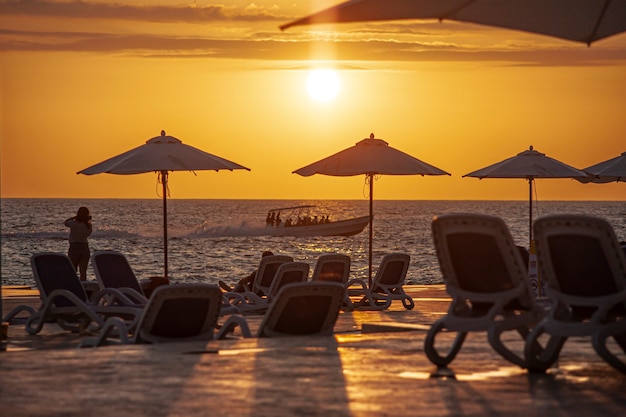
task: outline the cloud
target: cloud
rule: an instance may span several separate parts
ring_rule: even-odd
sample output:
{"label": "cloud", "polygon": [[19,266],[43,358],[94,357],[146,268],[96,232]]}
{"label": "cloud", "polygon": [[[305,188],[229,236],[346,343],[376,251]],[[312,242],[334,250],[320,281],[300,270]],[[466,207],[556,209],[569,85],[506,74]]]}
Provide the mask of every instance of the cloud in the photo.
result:
{"label": "cloud", "polygon": [[275,61],[289,60],[384,61],[465,61],[500,62],[505,65],[592,65],[607,64],[617,59],[626,60],[626,49],[616,51],[597,48],[593,49],[531,50],[511,44],[489,49],[449,42],[401,42],[396,40],[370,39],[366,41],[331,40],[324,41],[304,40],[294,40],[285,35],[258,33],[253,37],[244,39],[217,39],[197,37],[142,34],[123,34],[76,32],[53,32],[0,30],[0,50],[9,51],[76,52],[120,54],[147,57],[157,57],[196,58],[201,57],[247,59]]}
{"label": "cloud", "polygon": [[149,6],[115,3],[97,3],[82,1],[56,2],[45,0],[8,0],[0,2],[0,14],[7,16],[26,16],[35,17],[113,20],[126,20],[148,22],[176,22],[195,23],[199,24],[216,21],[278,21],[282,22],[291,18],[279,13],[279,9],[275,7],[266,7],[251,5],[243,8],[234,6],[216,5],[199,6],[195,5],[180,5],[176,6],[160,5]]}
{"label": "cloud", "polygon": [[607,65],[626,60],[626,42],[608,44],[607,48],[596,43],[591,47],[541,36],[453,22],[442,24],[435,21],[403,22],[374,22],[370,24],[350,24],[331,30],[324,28],[293,29],[282,33],[277,26],[294,18],[283,14],[277,6],[265,6],[252,3],[245,7],[227,6],[217,4],[204,6],[184,5],[173,6],[163,5],[146,6],[116,3],[96,3],[78,0],[63,2],[44,0],[0,0],[0,14],[4,20],[0,36],[0,51],[56,52],[82,52],[133,55],[143,57],[206,57],[271,60],[400,61],[470,61],[497,62],[503,65]]}

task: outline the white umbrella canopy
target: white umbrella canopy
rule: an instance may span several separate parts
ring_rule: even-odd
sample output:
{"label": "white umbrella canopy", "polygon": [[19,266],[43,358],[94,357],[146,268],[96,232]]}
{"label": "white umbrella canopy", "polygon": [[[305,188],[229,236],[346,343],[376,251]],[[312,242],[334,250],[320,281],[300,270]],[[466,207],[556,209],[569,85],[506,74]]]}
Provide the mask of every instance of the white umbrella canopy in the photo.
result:
{"label": "white umbrella canopy", "polygon": [[621,182],[626,182],[626,152],[623,152],[621,155],[585,168],[583,170],[591,176],[589,178],[581,179],[580,181],[585,183],[589,182],[598,183]]}
{"label": "white umbrella canopy", "polygon": [[372,264],[373,206],[373,175],[450,175],[449,173],[389,146],[387,142],[381,139],[375,139],[373,132],[369,138],[364,139],[352,146],[330,156],[294,171],[293,173],[304,176],[311,176],[315,174],[334,176],[345,176],[366,175],[366,181],[369,181],[369,217],[369,282],[371,286]]}
{"label": "white umbrella canopy", "polygon": [[351,0],[280,26],[282,30],[295,26],[302,25],[408,19],[426,19],[451,20],[525,31],[590,44],[595,41],[626,31],[626,0],[463,0]]}
{"label": "white umbrella canopy", "polygon": [[487,178],[499,178],[508,179],[523,178],[528,180],[529,184],[529,241],[532,241],[532,199],[533,183],[535,178],[562,178],[579,179],[588,177],[586,173],[571,166],[549,157],[535,150],[530,146],[528,150],[522,152],[513,157],[508,158],[502,161],[464,175],[462,177],[475,177],[480,179]]}
{"label": "white umbrella canopy", "polygon": [[187,145],[183,144],[181,140],[171,136],[166,135],[165,131],[161,131],[161,135],[148,140],[145,144],[77,172],[77,174],[90,175],[104,173],[123,175],[128,175],[155,172],[159,173],[163,191],[163,212],[164,252],[164,276],[168,278],[167,219],[167,185],[168,173],[172,171],[227,170],[243,169],[249,171],[250,169],[238,164]]}
{"label": "white umbrella canopy", "polygon": [[145,144],[118,155],[80,171],[77,173],[88,175],[103,173],[125,175],[165,171],[179,171],[218,170],[250,169],[220,157],[208,153],[196,148],[183,144],[181,140],[167,135],[162,131],[160,136],[149,139]]}
{"label": "white umbrella canopy", "polygon": [[333,176],[351,176],[367,174],[402,175],[451,175],[436,167],[424,162],[388,145],[386,141],[374,138],[373,132],[370,137],[360,141],[353,146],[323,159],[294,171],[294,173],[304,176],[319,174]]}

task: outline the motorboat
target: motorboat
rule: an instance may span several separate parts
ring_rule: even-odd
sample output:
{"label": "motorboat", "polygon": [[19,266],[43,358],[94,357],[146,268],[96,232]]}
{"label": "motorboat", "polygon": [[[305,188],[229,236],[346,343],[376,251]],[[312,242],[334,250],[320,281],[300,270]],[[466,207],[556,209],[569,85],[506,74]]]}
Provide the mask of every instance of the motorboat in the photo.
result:
{"label": "motorboat", "polygon": [[317,213],[315,205],[299,205],[301,206],[286,207],[271,209],[268,213],[266,219],[266,226],[271,229],[269,234],[275,236],[352,236],[361,232],[369,222],[369,215],[339,220],[331,220],[330,215]]}

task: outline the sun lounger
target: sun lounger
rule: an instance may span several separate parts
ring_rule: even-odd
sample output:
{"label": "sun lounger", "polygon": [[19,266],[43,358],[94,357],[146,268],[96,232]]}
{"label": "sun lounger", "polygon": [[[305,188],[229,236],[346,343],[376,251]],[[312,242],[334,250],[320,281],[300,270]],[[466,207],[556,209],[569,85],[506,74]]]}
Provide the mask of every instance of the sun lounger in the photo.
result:
{"label": "sun lounger", "polygon": [[98,337],[83,339],[79,347],[92,347],[110,344],[137,344],[209,340],[213,339],[221,306],[222,296],[221,291],[218,286],[210,284],[173,284],[171,285],[158,287],[152,295],[140,318],[135,330],[132,334],[123,321],[116,318],[111,318],[106,321]]}
{"label": "sun lounger", "polygon": [[286,255],[270,255],[262,258],[259,265],[253,284],[252,292],[258,295],[265,296],[269,295],[271,285],[278,269],[281,264],[288,262],[292,262],[295,260],[291,257]]}
{"label": "sun lounger", "polygon": [[267,307],[267,300],[273,280],[280,265],[289,262],[293,262],[293,257],[285,255],[272,255],[262,257],[253,282],[252,288],[248,288],[243,292],[227,292],[223,294],[228,303],[236,308],[239,312],[246,313],[263,313]]}
{"label": "sun lounger", "polygon": [[[526,364],[521,351],[517,353],[505,345],[502,338],[504,332],[515,330],[525,342],[531,327],[543,316],[543,310],[535,301],[531,293],[526,267],[505,223],[498,217],[475,214],[449,214],[435,217],[432,223],[433,240],[446,289],[452,299],[446,315],[435,322],[428,331],[424,345],[426,355],[431,362],[438,366],[447,366],[458,354],[468,333],[480,331],[487,332],[489,342],[495,351],[509,361],[524,368]],[[445,331],[457,332],[445,355],[439,353],[436,344],[442,347],[446,343],[436,343],[436,337]]]}
{"label": "sun lounger", "polygon": [[[305,282],[289,284],[283,287],[278,293],[265,314],[258,330],[257,337],[301,336],[308,335],[328,336],[333,334],[333,330],[337,319],[344,295],[345,288],[341,284],[330,282]],[[224,324],[217,335],[217,339],[223,339],[240,326],[242,337],[252,337],[246,319],[240,316],[232,316],[232,320]]]}
{"label": "sun lounger", "polygon": [[40,293],[42,304],[38,311],[34,311],[26,320],[26,331],[31,334],[39,333],[46,322],[55,321],[64,329],[74,332],[84,333],[87,329],[94,330],[100,329],[106,317],[117,316],[134,323],[141,311],[132,301],[115,289],[102,290],[97,293],[89,300],[78,276],[69,258],[65,254],[48,252],[32,254],[31,264],[35,280]]}
{"label": "sun lounger", "polygon": [[232,293],[226,293],[225,297],[233,302],[233,307],[239,310],[237,312],[246,313],[263,314],[267,309],[281,288],[287,284],[307,281],[310,267],[307,263],[301,262],[286,262],[280,264],[277,269],[273,278],[266,296],[260,296],[254,293],[249,292],[240,294],[241,299],[234,298]]}
{"label": "sun lounger", "polygon": [[[547,294],[553,303],[550,312],[533,330],[528,340],[525,351],[526,359],[530,371],[542,373],[556,362],[567,339],[573,336],[591,336],[592,345],[597,354],[609,364],[620,371],[626,374],[626,364],[624,360],[626,352],[626,258],[620,247],[613,228],[606,220],[584,215],[554,215],[537,219],[534,225],[534,235],[541,276],[547,283]],[[611,337],[616,342],[610,350],[607,343]]]}
{"label": "sun lounger", "polygon": [[349,256],[344,254],[339,254],[329,253],[327,254],[322,254],[317,258],[312,276],[311,281],[336,282],[346,286],[349,277],[351,260]]}
{"label": "sun lounger", "polygon": [[307,263],[301,262],[288,262],[280,265],[278,268],[270,286],[266,302],[271,303],[278,293],[280,289],[286,285],[294,283],[305,282],[307,281],[310,267]]}
{"label": "sun lounger", "polygon": [[414,302],[410,296],[404,291],[403,287],[410,261],[410,255],[402,253],[391,253],[384,256],[373,280],[370,289],[364,279],[356,279],[350,280],[347,285],[350,296],[362,296],[361,300],[353,303],[355,308],[365,308],[379,310],[383,310],[389,308],[394,300],[400,300],[406,309],[410,309],[414,308]]}
{"label": "sun lounger", "polygon": [[125,255],[119,252],[110,250],[103,250],[101,251],[95,251],[91,256],[91,262],[98,284],[101,289],[108,288],[116,288],[120,291],[139,304],[145,305],[148,300]]}
{"label": "sun lounger", "polygon": [[[349,278],[351,261],[350,256],[343,254],[339,254],[330,253],[320,255],[316,261],[311,281],[334,282],[347,286]],[[346,289],[342,308],[345,310],[352,310],[354,307],[349,295],[347,288]]]}
{"label": "sun lounger", "polygon": [[[125,255],[120,252],[109,250],[95,251],[91,256],[91,262],[100,288],[115,288],[122,292],[133,301],[140,305],[145,306],[148,301],[142,287],[130,265]],[[237,308],[231,304],[224,297],[220,311],[220,315],[232,314],[240,312]]]}

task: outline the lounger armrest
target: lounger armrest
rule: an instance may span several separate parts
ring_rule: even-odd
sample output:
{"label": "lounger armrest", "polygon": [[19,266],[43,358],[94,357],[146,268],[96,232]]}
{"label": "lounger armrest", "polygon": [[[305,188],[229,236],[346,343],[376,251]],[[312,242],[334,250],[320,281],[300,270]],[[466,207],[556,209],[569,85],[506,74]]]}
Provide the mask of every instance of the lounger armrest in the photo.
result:
{"label": "lounger armrest", "polygon": [[345,285],[345,288],[349,289],[351,286],[355,285],[361,288],[362,289],[367,289],[368,287],[367,282],[366,284],[365,280],[358,278],[357,278],[349,280]]}
{"label": "lounger armrest", "polygon": [[127,297],[120,289],[112,288],[104,288],[99,291],[92,296],[93,304],[113,305],[116,304],[121,305],[132,306],[138,304]]}
{"label": "lounger armrest", "polygon": [[106,320],[101,331],[97,337],[83,339],[78,346],[79,348],[90,347],[96,347],[106,345],[110,335],[114,334],[114,330],[118,332],[116,334],[119,338],[119,343],[126,344],[131,343],[128,334],[129,330],[124,321],[117,317],[111,317]]}
{"label": "lounger armrest", "polygon": [[119,291],[128,298],[135,304],[140,304],[144,305],[148,303],[148,299],[142,294],[133,288],[132,288],[125,287],[121,288],[116,289]]}
{"label": "lounger armrest", "polygon": [[349,295],[356,296],[360,295],[371,296],[370,290],[365,280],[359,278],[355,278],[350,280],[344,285]]}
{"label": "lounger armrest", "polygon": [[[227,298],[230,302],[236,306],[243,304],[266,304],[266,300],[255,293],[251,291],[240,292],[227,292],[222,295]],[[234,299],[234,303],[232,302]]]}
{"label": "lounger armrest", "polygon": [[598,321],[606,317],[607,313],[614,307],[620,303],[626,303],[626,289],[614,294],[593,297],[577,296],[563,293],[548,287],[547,292],[548,297],[562,304],[580,306],[598,307],[591,317],[591,321]]}
{"label": "lounger armrest", "polygon": [[568,304],[580,306],[592,306],[613,308],[612,307],[617,303],[626,301],[626,290],[623,290],[617,293],[601,296],[590,297],[588,296],[580,296],[563,293],[550,288],[547,288],[546,292],[549,297],[557,301],[562,301]]}
{"label": "lounger armrest", "polygon": [[500,304],[502,306],[515,299],[525,294],[526,290],[526,286],[521,282],[519,285],[511,289],[502,291],[489,293],[483,292],[476,292],[466,291],[454,286],[448,286],[447,291],[450,296],[454,298],[462,298],[477,302],[483,302]]}
{"label": "lounger armrest", "polygon": [[[36,310],[28,305],[19,305],[13,309],[4,317],[2,319],[3,322],[8,322],[11,324],[13,324],[19,320],[23,320],[28,318],[36,314]],[[22,312],[26,312],[28,316],[24,317],[18,317]]]}
{"label": "lounger armrest", "polygon": [[243,338],[250,338],[251,334],[248,323],[243,317],[236,315],[231,315],[222,325],[216,336],[217,340],[225,339],[229,333],[232,333],[238,326],[240,329]]}
{"label": "lounger armrest", "polygon": [[[88,305],[73,293],[65,289],[57,289],[52,291],[43,304],[39,312],[28,317],[26,324],[26,330],[28,333],[33,335],[38,333],[42,328],[49,315],[53,315],[52,308],[59,309],[66,309],[70,310],[75,308],[87,316],[92,321],[96,323],[98,328],[103,324],[103,321],[93,309],[92,306]],[[54,301],[61,297],[68,299],[75,307],[60,307],[55,306]],[[82,328],[78,331],[83,332]]]}

